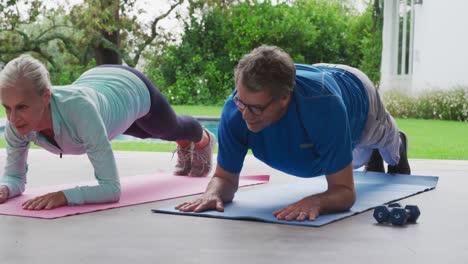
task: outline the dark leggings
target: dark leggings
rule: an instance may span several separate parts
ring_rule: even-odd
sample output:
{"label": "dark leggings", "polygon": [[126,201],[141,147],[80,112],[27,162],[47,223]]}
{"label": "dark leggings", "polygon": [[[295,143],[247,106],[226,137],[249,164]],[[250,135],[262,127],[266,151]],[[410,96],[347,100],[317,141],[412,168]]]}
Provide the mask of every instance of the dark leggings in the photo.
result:
{"label": "dark leggings", "polygon": [[138,76],[145,84],[149,90],[151,101],[151,105],[148,114],[134,121],[134,123],[123,133],[125,134],[144,139],[145,138],[158,138],[170,141],[181,140],[187,140],[195,142],[201,141],[203,129],[199,122],[191,116],[177,115],[172,108],[164,96],[145,75],[137,70],[127,66],[121,65],[101,65],[98,67],[113,67],[127,70]]}

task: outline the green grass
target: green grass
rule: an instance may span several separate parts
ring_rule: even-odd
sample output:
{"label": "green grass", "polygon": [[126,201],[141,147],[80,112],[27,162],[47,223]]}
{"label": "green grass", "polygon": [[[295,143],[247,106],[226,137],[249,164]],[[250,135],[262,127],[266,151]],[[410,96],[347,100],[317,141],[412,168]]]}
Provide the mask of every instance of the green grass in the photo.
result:
{"label": "green grass", "polygon": [[[220,106],[206,106],[186,105],[172,105],[172,106],[176,113],[185,115],[200,116],[220,116],[221,114],[222,107]],[[0,118],[5,118],[5,111],[3,107],[0,107]]]}
{"label": "green grass", "polygon": [[[441,159],[468,160],[468,122],[463,122],[432,120],[406,119],[397,119],[398,127],[407,133],[409,141],[409,158],[428,159]],[[117,141],[112,143],[113,150],[171,152],[176,148],[175,144],[160,143],[128,142]],[[197,116],[220,116],[222,107],[214,106],[177,106],[173,106],[176,113]],[[4,139],[0,139],[0,148],[5,148],[5,143]],[[0,113],[0,117],[4,116],[3,109]]]}
{"label": "green grass", "polygon": [[221,115],[222,107],[220,106],[194,106],[178,105],[174,105],[172,106],[176,113],[185,115],[200,116],[213,116],[218,117]]}
{"label": "green grass", "polygon": [[155,152],[171,152],[175,150],[177,145],[174,143],[159,143],[133,142],[119,141],[115,141],[111,143],[114,150],[131,151]]}
{"label": "green grass", "polygon": [[407,133],[409,145],[409,158],[432,159],[443,159],[468,160],[468,122],[463,122],[432,120],[408,119],[396,119],[399,128]]}
{"label": "green grass", "polygon": [[[137,142],[114,141],[113,143],[112,141],[112,147],[114,150],[131,151],[157,152],[172,152],[176,149],[177,145],[174,143],[169,143]],[[217,152],[217,146],[214,151]]]}
{"label": "green grass", "polygon": [[[131,151],[161,152],[173,152],[176,148],[176,143],[159,143],[137,142],[115,141],[111,143],[114,150]],[[178,105],[171,105],[177,114],[197,116],[203,116],[218,117],[221,115],[222,107],[220,106],[210,106]],[[6,148],[6,143],[2,137],[0,140],[0,148]],[[0,118],[5,118],[4,107],[0,107]],[[33,144],[30,146],[34,149],[41,149]]]}

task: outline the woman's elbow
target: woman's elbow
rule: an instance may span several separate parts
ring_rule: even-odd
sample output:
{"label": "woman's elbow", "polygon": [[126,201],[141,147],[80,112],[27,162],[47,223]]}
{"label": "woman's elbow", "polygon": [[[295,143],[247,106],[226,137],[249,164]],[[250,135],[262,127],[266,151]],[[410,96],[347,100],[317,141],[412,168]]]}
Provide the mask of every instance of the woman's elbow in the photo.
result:
{"label": "woman's elbow", "polygon": [[120,184],[114,184],[110,192],[111,195],[110,196],[109,202],[112,203],[114,203],[119,202],[121,195],[121,191]]}

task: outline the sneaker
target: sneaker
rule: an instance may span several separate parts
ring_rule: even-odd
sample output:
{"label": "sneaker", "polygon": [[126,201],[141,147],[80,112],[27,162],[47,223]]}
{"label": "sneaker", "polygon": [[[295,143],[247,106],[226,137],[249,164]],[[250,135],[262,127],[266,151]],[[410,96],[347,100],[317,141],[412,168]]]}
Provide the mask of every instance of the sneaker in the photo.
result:
{"label": "sneaker", "polygon": [[385,173],[384,164],[383,159],[378,150],[379,149],[374,149],[369,160],[365,166],[364,171],[374,172],[378,172]]}
{"label": "sneaker", "polygon": [[408,142],[406,134],[400,131],[400,133],[399,131],[401,141],[400,148],[400,159],[398,164],[394,165],[388,165],[387,172],[387,173],[396,174],[411,174],[411,172],[408,160],[407,154]]}
{"label": "sneaker", "polygon": [[175,175],[182,176],[187,176],[189,173],[191,169],[192,158],[193,154],[194,144],[193,142],[184,147],[177,146],[177,148],[173,153],[173,158],[175,153],[177,153],[177,157],[178,157],[174,172]]}
{"label": "sneaker", "polygon": [[210,172],[212,168],[213,160],[213,154],[214,148],[216,144],[216,139],[215,135],[207,130],[205,130],[208,135],[209,139],[209,143],[204,147],[200,149],[193,148],[193,154],[190,173],[189,171],[189,176],[196,177],[203,177],[207,176]]}

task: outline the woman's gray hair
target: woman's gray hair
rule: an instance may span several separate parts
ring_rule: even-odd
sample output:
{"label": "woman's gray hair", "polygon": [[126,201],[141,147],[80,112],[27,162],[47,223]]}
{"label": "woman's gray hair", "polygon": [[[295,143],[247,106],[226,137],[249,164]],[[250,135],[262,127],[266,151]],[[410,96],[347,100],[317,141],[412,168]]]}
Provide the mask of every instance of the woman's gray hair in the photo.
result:
{"label": "woman's gray hair", "polygon": [[278,98],[292,91],[295,85],[296,69],[293,61],[290,56],[279,47],[262,45],[262,46],[256,48],[250,53],[244,56],[239,62],[235,69],[235,81],[236,85],[241,84],[245,86],[249,91],[255,92],[267,89],[269,90],[274,98]]}
{"label": "woman's gray hair", "polygon": [[38,60],[34,58],[29,55],[22,55],[7,63],[3,69],[0,73],[0,90],[9,87],[13,87],[19,78],[26,78],[32,82],[32,86],[38,91],[39,95],[43,95],[46,89],[50,89],[51,85],[48,72],[45,66]]}

